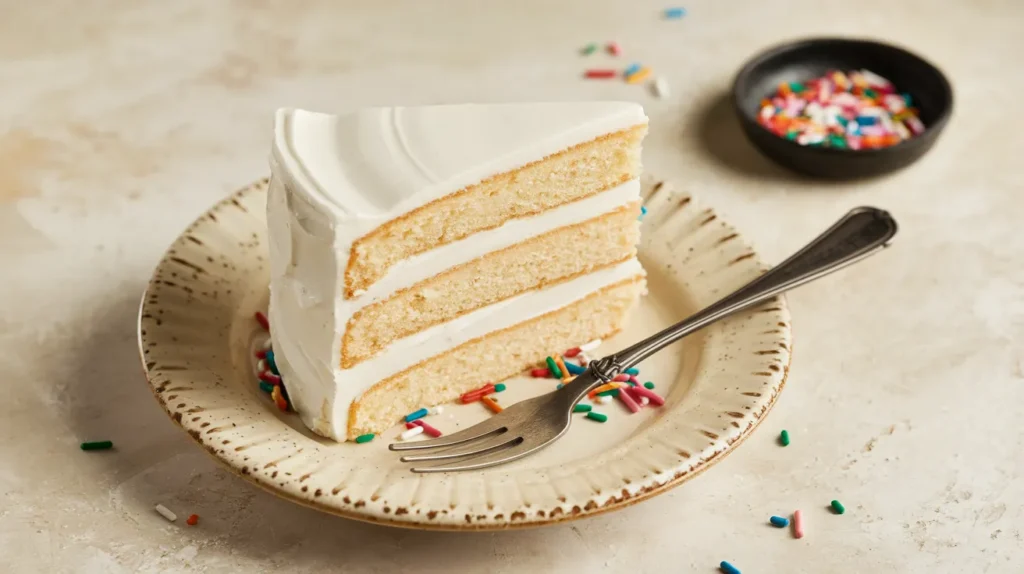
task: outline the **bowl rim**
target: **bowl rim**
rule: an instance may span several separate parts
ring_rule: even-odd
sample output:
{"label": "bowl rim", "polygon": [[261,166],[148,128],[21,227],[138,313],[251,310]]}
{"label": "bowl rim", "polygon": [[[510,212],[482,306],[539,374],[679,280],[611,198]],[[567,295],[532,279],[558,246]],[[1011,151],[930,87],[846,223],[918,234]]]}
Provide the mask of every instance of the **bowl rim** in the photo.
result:
{"label": "bowl rim", "polygon": [[[907,49],[897,45],[875,39],[837,36],[823,36],[791,40],[773,45],[759,52],[746,61],[734,77],[731,87],[731,97],[733,108],[743,124],[752,125],[778,140],[783,145],[803,150],[807,153],[837,156],[862,157],[896,153],[926,136],[937,137],[950,119],[954,105],[954,95],[951,83],[941,69],[930,61]],[[938,78],[947,103],[939,113],[936,120],[925,126],[925,131],[919,135],[884,148],[854,150],[847,148],[817,147],[801,145],[797,142],[780,137],[765,128],[753,117],[749,117],[745,112],[740,100],[740,83],[749,78],[755,68],[770,59],[784,53],[812,46],[818,44],[844,44],[854,46],[872,46],[900,53],[930,69]]]}

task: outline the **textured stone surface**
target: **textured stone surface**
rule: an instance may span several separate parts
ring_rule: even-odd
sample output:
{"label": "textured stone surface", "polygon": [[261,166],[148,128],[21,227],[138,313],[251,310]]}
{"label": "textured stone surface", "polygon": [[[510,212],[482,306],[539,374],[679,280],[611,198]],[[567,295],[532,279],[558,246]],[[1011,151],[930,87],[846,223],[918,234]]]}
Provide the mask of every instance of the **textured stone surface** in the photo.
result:
{"label": "textured stone surface", "polygon": [[[0,332],[4,408],[0,431],[0,553],[9,572],[534,571],[711,571],[724,558],[746,571],[1011,571],[1024,560],[1024,430],[1024,312],[1022,120],[1016,109],[1024,77],[1012,55],[1024,53],[1024,5],[1011,0],[943,2],[694,0],[683,21],[662,21],[658,2],[413,2],[196,2],[8,2],[0,42]],[[893,250],[790,296],[796,343],[791,377],[778,405],[755,435],[718,466],[670,494],[610,515],[543,530],[472,535],[402,531],[333,518],[266,495],[224,471],[163,416],[141,377],[134,328],[139,296],[160,253],[190,220],[223,195],[265,175],[271,111],[281,104],[327,109],[366,105],[625,97],[645,103],[652,122],[644,158],[649,172],[681,183],[742,229],[770,261],[781,259],[849,207],[868,203],[891,209],[903,227]],[[920,163],[889,178],[853,185],[827,186],[794,178],[769,164],[744,142],[723,98],[736,68],[756,50],[791,36],[863,33],[899,42],[939,64],[954,81],[958,109],[941,142]],[[578,57],[579,46],[612,38],[620,40],[626,61],[643,61],[671,81],[672,98],[657,101],[640,87],[578,79],[583,67],[609,63],[607,56]],[[803,508],[809,534],[799,541],[767,525],[768,516]],[[113,439],[116,451],[81,453],[79,441]],[[178,513],[179,523],[169,524],[151,509],[159,501]],[[778,429],[789,428],[794,443],[783,451],[773,440]],[[841,518],[825,509],[834,497],[847,506]],[[203,516],[198,527],[182,524],[191,511]]]}

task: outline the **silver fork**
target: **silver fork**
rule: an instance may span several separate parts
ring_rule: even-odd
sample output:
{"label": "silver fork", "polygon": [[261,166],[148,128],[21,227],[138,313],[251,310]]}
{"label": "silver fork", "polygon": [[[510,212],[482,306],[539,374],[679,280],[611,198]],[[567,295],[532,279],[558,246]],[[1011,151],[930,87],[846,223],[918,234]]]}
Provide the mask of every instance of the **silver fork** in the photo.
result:
{"label": "silver fork", "polygon": [[591,362],[585,372],[559,390],[517,403],[485,421],[459,432],[432,440],[390,444],[391,451],[421,451],[431,449],[433,453],[402,456],[402,462],[455,461],[426,467],[413,467],[411,471],[421,473],[478,470],[522,458],[550,444],[565,434],[570,425],[573,407],[592,389],[613,379],[616,375],[683,337],[725,317],[762,303],[788,290],[819,278],[880,251],[897,232],[896,221],[886,212],[872,207],[860,207],[851,211],[801,250],[780,264],[724,298],[678,323],[619,352]]}

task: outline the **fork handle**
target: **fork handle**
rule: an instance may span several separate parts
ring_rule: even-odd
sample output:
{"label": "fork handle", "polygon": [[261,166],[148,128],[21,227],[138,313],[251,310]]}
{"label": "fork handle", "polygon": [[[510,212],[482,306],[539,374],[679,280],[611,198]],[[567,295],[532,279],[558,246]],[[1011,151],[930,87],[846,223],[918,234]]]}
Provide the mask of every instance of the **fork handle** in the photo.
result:
{"label": "fork handle", "polygon": [[856,262],[885,248],[897,231],[897,224],[888,212],[872,207],[860,207],[852,210],[809,244],[786,260],[732,293],[680,322],[619,352],[590,363],[596,379],[593,386],[609,381],[622,371],[633,366],[670,344],[718,320],[766,301],[786,291],[814,280]]}

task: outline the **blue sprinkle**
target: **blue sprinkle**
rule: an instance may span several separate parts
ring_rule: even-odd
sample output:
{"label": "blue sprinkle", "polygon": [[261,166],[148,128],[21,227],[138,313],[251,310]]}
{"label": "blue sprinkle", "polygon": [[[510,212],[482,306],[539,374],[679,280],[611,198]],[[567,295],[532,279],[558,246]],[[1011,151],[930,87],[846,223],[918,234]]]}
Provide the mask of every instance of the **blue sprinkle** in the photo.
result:
{"label": "blue sprinkle", "polygon": [[635,368],[630,368],[625,370],[624,373],[628,375],[636,376],[640,373],[639,369]]}
{"label": "blue sprinkle", "polygon": [[726,561],[722,561],[720,564],[720,570],[726,574],[741,574],[740,570]]}
{"label": "blue sprinkle", "polygon": [[268,367],[272,373],[276,375],[280,375],[276,363],[274,356],[274,352],[272,350],[268,350],[265,355],[265,359],[267,363]]}
{"label": "blue sprinkle", "polygon": [[781,528],[788,526],[789,522],[787,518],[782,517],[778,516],[772,516],[770,519],[770,523],[774,526]]}
{"label": "blue sprinkle", "polygon": [[666,19],[677,19],[681,18],[686,15],[686,9],[679,7],[675,8],[669,8],[664,11],[664,15]]}
{"label": "blue sprinkle", "polygon": [[556,389],[560,389],[563,388],[564,384],[563,383],[559,383],[558,385],[557,383]]}
{"label": "blue sprinkle", "polygon": [[412,422],[425,416],[430,413],[427,408],[422,408],[405,416],[405,422]]}
{"label": "blue sprinkle", "polygon": [[641,206],[641,214],[642,215],[638,216],[638,220],[642,220],[645,215],[647,214],[647,210],[645,206]]}
{"label": "blue sprinkle", "polygon": [[859,125],[870,126],[878,124],[878,118],[871,116],[858,116],[856,119]]}
{"label": "blue sprinkle", "polygon": [[627,78],[637,72],[641,69],[641,65],[638,63],[634,63],[628,66],[624,72],[624,76]]}
{"label": "blue sprinkle", "polygon": [[566,361],[565,365],[570,374],[574,375],[578,375],[583,374],[586,370],[586,368],[574,364]]}

